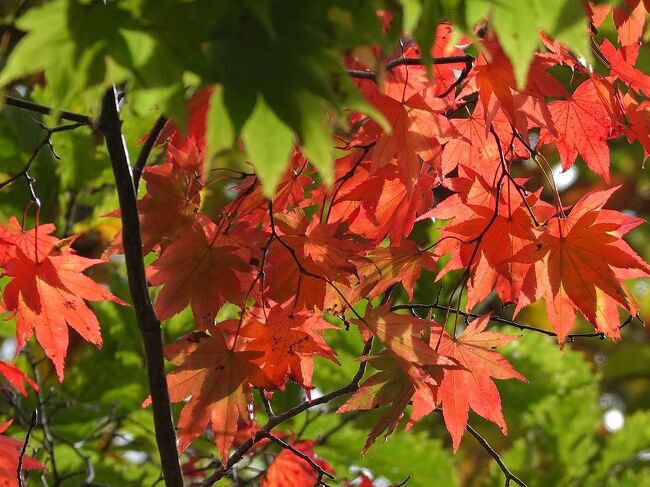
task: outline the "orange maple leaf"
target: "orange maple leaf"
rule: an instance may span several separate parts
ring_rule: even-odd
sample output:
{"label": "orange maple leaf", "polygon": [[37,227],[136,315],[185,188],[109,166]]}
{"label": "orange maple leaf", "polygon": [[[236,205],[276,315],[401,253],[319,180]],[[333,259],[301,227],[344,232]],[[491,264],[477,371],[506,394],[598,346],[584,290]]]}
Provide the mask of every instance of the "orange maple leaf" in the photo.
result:
{"label": "orange maple leaf", "polygon": [[579,153],[590,169],[600,175],[606,182],[610,182],[609,169],[610,159],[608,146],[606,142],[617,131],[617,124],[610,115],[616,109],[612,106],[605,105],[610,101],[605,98],[592,80],[586,80],[577,88],[569,98],[549,103],[549,108],[558,134],[556,138],[547,130],[543,129],[540,134],[540,144],[555,143],[560,155],[562,166],[565,170],[572,166]]}
{"label": "orange maple leaf", "polygon": [[[64,365],[68,344],[68,326],[72,327],[86,340],[100,347],[102,343],[99,322],[84,300],[95,301],[109,300],[121,304],[127,304],[85,275],[82,271],[105,261],[98,259],[90,259],[78,256],[69,246],[75,238],[60,240],[47,234],[55,229],[49,224],[18,235],[13,239],[14,245],[8,250],[2,263],[6,275],[11,278],[4,291],[4,305],[7,311],[17,313],[16,324],[17,343],[20,348],[35,332],[38,341],[55,366],[58,377],[62,381]],[[13,226],[18,226],[17,221],[12,221]]]}
{"label": "orange maple leaf", "polygon": [[288,311],[279,304],[269,310],[266,318],[259,317],[249,320],[241,330],[241,336],[251,338],[246,346],[247,350],[264,352],[262,356],[255,360],[273,384],[282,390],[288,377],[292,378],[304,387],[310,389],[314,387],[311,382],[313,371],[313,356],[317,355],[330,360],[338,364],[335,354],[325,341],[321,333],[325,330],[338,328],[323,320],[316,314],[309,312],[298,312]]}

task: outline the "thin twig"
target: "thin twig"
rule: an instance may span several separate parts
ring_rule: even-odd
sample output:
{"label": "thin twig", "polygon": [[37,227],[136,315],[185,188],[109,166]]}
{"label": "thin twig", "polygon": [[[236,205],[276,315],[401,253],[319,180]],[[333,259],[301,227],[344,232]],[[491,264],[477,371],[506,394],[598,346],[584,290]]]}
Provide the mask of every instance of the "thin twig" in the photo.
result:
{"label": "thin twig", "polygon": [[505,487],[509,486],[511,481],[522,487],[527,487],[527,484],[520,479],[510,471],[501,458],[499,454],[471,425],[467,424],[466,427],[469,432],[474,436],[479,443],[494,459],[503,473],[506,477]]}
{"label": "thin twig", "polygon": [[28,172],[36,158],[44,147],[49,147],[55,158],[59,159],[59,157],[54,150],[51,140],[52,134],[75,129],[84,125],[80,123],[58,126],[53,128],[49,128],[40,122],[34,121],[47,133],[35,148],[27,162],[20,171],[0,183],[0,190],[22,177],[29,179]]}
{"label": "thin twig", "polygon": [[159,136],[167,121],[165,116],[161,115],[156,121],[141,148],[133,170],[133,183],[136,193],[137,193],[140,181],[149,157],[152,150]]}
{"label": "thin twig", "polygon": [[[552,331],[525,324],[509,319],[498,316],[492,315],[489,320],[490,321],[515,327],[520,329],[534,332],[557,338],[558,334]],[[391,311],[403,310],[432,309],[447,310],[448,306],[437,303],[414,303],[412,304],[400,304],[391,306]],[[568,334],[566,338],[568,342],[572,342],[577,338],[597,338],[604,340],[606,336],[604,332],[593,332],[591,333],[582,333]],[[469,312],[459,311],[458,313],[466,318],[478,318],[483,315]],[[634,317],[630,315],[617,327],[621,329],[631,324]]]}
{"label": "thin twig", "polygon": [[25,348],[25,355],[33,371],[34,379],[37,385],[35,392],[37,403],[38,415],[45,438],[45,442],[44,442],[48,452],[51,465],[52,474],[54,478],[55,483],[59,483],[59,475],[54,453],[54,441],[52,433],[49,427],[49,418],[43,395],[43,387],[40,372],[31,352],[29,348]]}
{"label": "thin twig", "polygon": [[332,479],[334,479],[333,475],[326,471],[319,465],[310,457],[293,446],[289,444],[283,440],[275,436],[269,432],[263,432],[264,437],[269,439],[284,449],[289,451],[300,458],[308,463],[319,475],[319,477],[326,476]]}
{"label": "thin twig", "polygon": [[23,461],[29,441],[30,436],[33,430],[38,424],[38,413],[36,409],[32,413],[30,424],[26,434],[24,442],[18,460],[17,471],[17,475],[19,486],[22,487],[24,486],[24,481],[22,471],[23,465]]}
{"label": "thin twig", "polygon": [[[475,59],[472,55],[461,55],[459,56],[435,57],[430,60],[430,64],[436,65],[465,63],[467,65],[471,65]],[[410,58],[400,57],[390,61],[385,64],[384,69],[388,71],[396,67],[404,65],[408,65],[412,66],[417,65],[425,65],[426,61],[420,58]],[[376,73],[371,70],[362,70],[348,69],[347,72],[350,77],[361,79],[376,80]]]}

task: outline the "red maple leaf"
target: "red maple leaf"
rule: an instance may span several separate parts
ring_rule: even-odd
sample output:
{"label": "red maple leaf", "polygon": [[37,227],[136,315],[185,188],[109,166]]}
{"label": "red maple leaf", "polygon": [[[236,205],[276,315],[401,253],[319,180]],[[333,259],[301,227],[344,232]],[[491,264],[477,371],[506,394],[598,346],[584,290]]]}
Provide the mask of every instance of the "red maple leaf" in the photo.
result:
{"label": "red maple leaf", "polygon": [[225,301],[240,303],[248,287],[250,266],[240,257],[241,249],[224,240],[216,225],[207,218],[201,218],[192,225],[187,227],[166,248],[164,252],[147,270],[147,277],[152,286],[162,285],[154,306],[159,319],[164,320],[178,313],[191,303],[194,318],[199,328],[204,329],[213,322],[217,313]]}
{"label": "red maple leaf", "polygon": [[601,209],[607,200],[618,187],[608,190],[591,192],[579,200],[566,218],[556,217],[549,221],[539,233],[537,241],[525,247],[512,259],[532,263],[523,283],[515,314],[524,306],[540,299],[545,298],[548,317],[557,332],[560,343],[564,341],[575,320],[576,309],[599,330],[614,339],[620,338],[618,306],[622,307],[632,315],[638,313],[638,306],[623,284],[624,279],[650,276],[650,268],[629,246],[621,237],[644,221],[638,218],[630,217],[615,211]]}
{"label": "red maple leaf", "polygon": [[38,391],[39,389],[37,384],[17,367],[0,360],[0,375],[4,376],[5,379],[23,395],[26,396],[27,394],[24,383],[29,384],[34,390]]}
{"label": "red maple leaf", "polygon": [[403,370],[409,366],[387,350],[367,358],[367,362],[378,371],[362,383],[359,388],[336,412],[341,413],[356,410],[372,410],[382,407],[391,406],[379,419],[369,434],[361,453],[365,454],[380,435],[390,435],[394,430],[403,416],[405,408],[412,402],[413,410],[406,426],[407,431],[419,419],[425,416],[434,410],[436,405],[435,399],[439,382],[442,377],[442,369],[438,367],[421,367],[418,380],[414,382]]}
{"label": "red maple leaf", "polygon": [[650,101],[646,100],[639,103],[628,93],[624,98],[625,109],[629,122],[628,128],[625,133],[629,142],[633,142],[634,140],[638,140],[644,150],[645,160],[650,156]]}
{"label": "red maple leaf", "polygon": [[[194,221],[200,205],[200,192],[203,186],[201,180],[200,165],[202,160],[195,145],[190,144],[185,152],[170,145],[168,161],[163,164],[146,167],[142,178],[146,181],[147,194],[138,201],[138,211],[140,219],[143,253],[146,254],[158,246],[164,247],[186,227]],[[123,253],[121,231],[107,251],[107,253]],[[118,217],[121,211],[117,210],[106,216]]]}
{"label": "red maple leaf", "polygon": [[642,35],[647,13],[644,4],[643,0],[625,0],[622,5],[614,8],[614,22],[617,30],[619,43],[623,46],[635,45],[640,39]]}
{"label": "red maple leaf", "polygon": [[[454,451],[457,451],[467,423],[469,409],[499,426],[504,434],[507,434],[507,427],[502,414],[500,395],[492,379],[516,379],[526,382],[525,378],[514,369],[502,355],[494,350],[509,343],[518,337],[485,331],[491,316],[485,315],[470,323],[460,336],[453,338],[444,334],[440,342],[439,352],[458,361],[462,368],[446,369],[438,390],[438,399],[442,405],[443,416],[446,426],[452,437]],[[439,338],[432,335],[432,341]]]}
{"label": "red maple leaf", "polygon": [[[313,487],[319,478],[319,472],[314,469],[307,461],[301,458],[291,451],[287,449],[283,449],[273,460],[264,475],[261,482],[261,487],[283,487],[287,486],[298,487]],[[316,444],[314,440],[304,440],[290,445],[297,450],[310,458],[320,467],[325,471],[333,474],[335,470],[324,460],[316,457],[313,449]]]}
{"label": "red maple leaf", "polygon": [[412,300],[415,284],[423,268],[433,272],[437,272],[436,259],[430,252],[420,250],[415,242],[408,240],[402,240],[399,246],[378,247],[364,255],[369,261],[361,263],[357,266],[359,278],[359,283],[355,291],[356,300],[364,298],[373,299],[381,294],[395,283],[401,283],[408,295]]}
{"label": "red maple leaf", "polygon": [[[227,347],[222,332],[213,326],[208,329],[209,333],[193,339],[180,341],[167,347],[165,351],[166,358],[179,366],[167,375],[170,398],[171,402],[180,402],[192,397],[182,409],[178,423],[178,451],[183,452],[195,438],[202,434],[209,422],[213,431],[215,443],[221,455],[222,464],[227,464],[229,451],[235,437],[240,419],[248,424],[252,420],[249,406],[252,401],[251,384],[266,388],[271,386],[265,375],[254,362],[263,352],[231,350]],[[144,408],[152,402],[149,397],[143,404]]]}
{"label": "red maple leaf", "polygon": [[598,174],[606,181],[610,182],[609,169],[609,149],[606,141],[613,136],[618,128],[616,123],[610,115],[616,109],[612,106],[606,106],[607,100],[603,97],[595,83],[590,79],[583,82],[568,99],[550,102],[549,107],[558,134],[556,138],[547,130],[542,130],[540,137],[540,144],[555,143],[560,155],[562,166],[565,170],[572,166],[578,154],[582,156],[589,168]]}
{"label": "red maple leaf", "polygon": [[629,60],[625,58],[624,51],[618,50],[605,38],[600,46],[600,50],[605,57],[610,66],[612,75],[617,78],[637,92],[644,94],[646,96],[650,96],[650,76],[649,76],[633,66],[633,61]]}

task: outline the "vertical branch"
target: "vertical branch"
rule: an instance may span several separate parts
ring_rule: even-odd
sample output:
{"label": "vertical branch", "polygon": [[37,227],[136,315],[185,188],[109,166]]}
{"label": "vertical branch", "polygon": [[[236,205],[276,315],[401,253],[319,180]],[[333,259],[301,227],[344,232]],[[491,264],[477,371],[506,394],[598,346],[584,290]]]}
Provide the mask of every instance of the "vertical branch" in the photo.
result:
{"label": "vertical branch", "polygon": [[138,324],[142,333],[149,385],[152,401],[156,439],[166,486],[171,487],[183,486],[183,481],[176,446],[176,439],[164,367],[164,359],[160,323],[155,313],[148,293],[142,251],[142,245],[135,190],[127,149],[122,135],[115,89],[111,87],[105,94],[98,126],[104,135],[114,174],[120,206],[123,231],[123,245],[130,292]]}

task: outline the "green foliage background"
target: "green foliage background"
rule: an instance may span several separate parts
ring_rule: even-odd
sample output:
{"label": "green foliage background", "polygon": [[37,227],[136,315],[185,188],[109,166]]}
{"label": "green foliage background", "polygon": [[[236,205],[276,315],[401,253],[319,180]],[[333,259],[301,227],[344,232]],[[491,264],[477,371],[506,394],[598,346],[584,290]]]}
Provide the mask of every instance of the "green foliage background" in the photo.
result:
{"label": "green foliage background", "polygon": [[[209,156],[213,165],[240,164],[233,148],[238,135],[244,136],[269,192],[277,181],[296,133],[326,182],[331,175],[332,155],[326,108],[342,116],[343,108],[353,108],[381,118],[361,99],[343,69],[339,53],[373,43],[390,53],[403,27],[425,45],[431,44],[434,28],[444,17],[470,34],[473,23],[489,14],[508,54],[513,59],[518,81],[523,79],[541,27],[590,60],[584,13],[574,0],[544,0],[505,2],[498,0],[403,0],[399,1],[329,0],[310,2],[295,0],[137,0],[104,2],[72,0],[35,1],[7,0],[0,4],[0,86],[6,94],[30,99],[53,108],[97,115],[102,92],[113,82],[124,86],[127,94],[123,129],[132,157],[138,152],[138,142],[163,112],[181,123],[186,119],[186,99],[196,87],[217,83],[224,85],[223,95],[209,108]],[[624,329],[620,344],[586,339],[567,345],[563,351],[545,337],[526,333],[506,351],[508,358],[530,383],[500,383],[510,435],[504,439],[495,427],[472,416],[471,421],[495,447],[511,470],[533,486],[650,487],[650,334],[636,322]],[[129,309],[105,303],[93,306],[103,325],[104,347],[100,350],[72,341],[65,381],[59,385],[37,347],[29,344],[32,361],[42,378],[42,400],[47,400],[57,468],[64,479],[61,486],[78,486],[85,479],[94,485],[153,486],[160,478],[150,413],[139,406],[147,394],[139,332]],[[422,422],[410,433],[398,432],[358,457],[374,414],[337,416],[333,407],[298,419],[286,428],[303,431],[305,437],[329,436],[316,451],[335,467],[338,478],[354,478],[361,467],[396,484],[411,476],[408,486],[502,486],[502,474],[478,444],[467,435],[457,456],[451,453],[450,441],[436,414]],[[60,160],[43,150],[31,171],[42,203],[41,221],[54,221],[61,233],[83,233],[77,245],[83,255],[98,256],[116,229],[116,220],[102,216],[118,206],[102,138],[86,127],[54,135],[53,141]],[[650,209],[650,174],[642,168],[642,150],[618,138],[612,145],[613,182],[624,185],[610,205],[648,218]],[[5,106],[0,112],[0,179],[20,170],[43,135],[29,113]],[[353,332],[329,334],[329,342],[341,357],[342,367],[318,361],[314,381],[323,392],[346,383],[353,374],[360,339]],[[26,399],[3,389],[0,398],[0,419],[17,418],[9,433],[22,438],[38,400],[33,393]],[[22,180],[0,192],[0,222],[23,214],[28,200],[27,187]],[[565,205],[603,183],[578,164],[579,179],[562,194]],[[128,296],[121,262],[115,259],[93,277],[109,282],[118,296]],[[185,312],[163,325],[167,341],[192,329],[191,316]],[[631,243],[646,259],[650,259],[650,237],[647,224],[631,233]],[[646,281],[631,284],[646,316],[650,313],[650,287]],[[603,418],[608,409],[621,411],[626,421],[621,431],[609,432]],[[395,28],[384,34],[374,12],[385,7],[396,17]],[[290,388],[273,402],[279,410],[301,401],[300,391]],[[431,279],[416,288],[418,300],[431,302],[437,290]],[[43,457],[46,442],[41,430],[34,432],[29,453]],[[14,328],[11,319],[0,324],[4,351],[10,351]],[[521,321],[544,325],[543,313],[534,306],[521,316]],[[218,187],[207,195],[206,211],[225,201]],[[196,441],[195,452],[214,453],[214,446],[206,441]],[[650,51],[643,51],[637,66],[650,72]],[[615,37],[613,25],[609,19],[598,35]],[[17,361],[31,373],[27,358],[21,355]],[[26,212],[28,226],[34,223],[34,210]],[[42,122],[55,127],[55,117],[44,117]],[[423,226],[415,231],[432,234],[435,229]],[[29,485],[41,482],[32,474]],[[242,477],[254,475],[243,468]]]}

